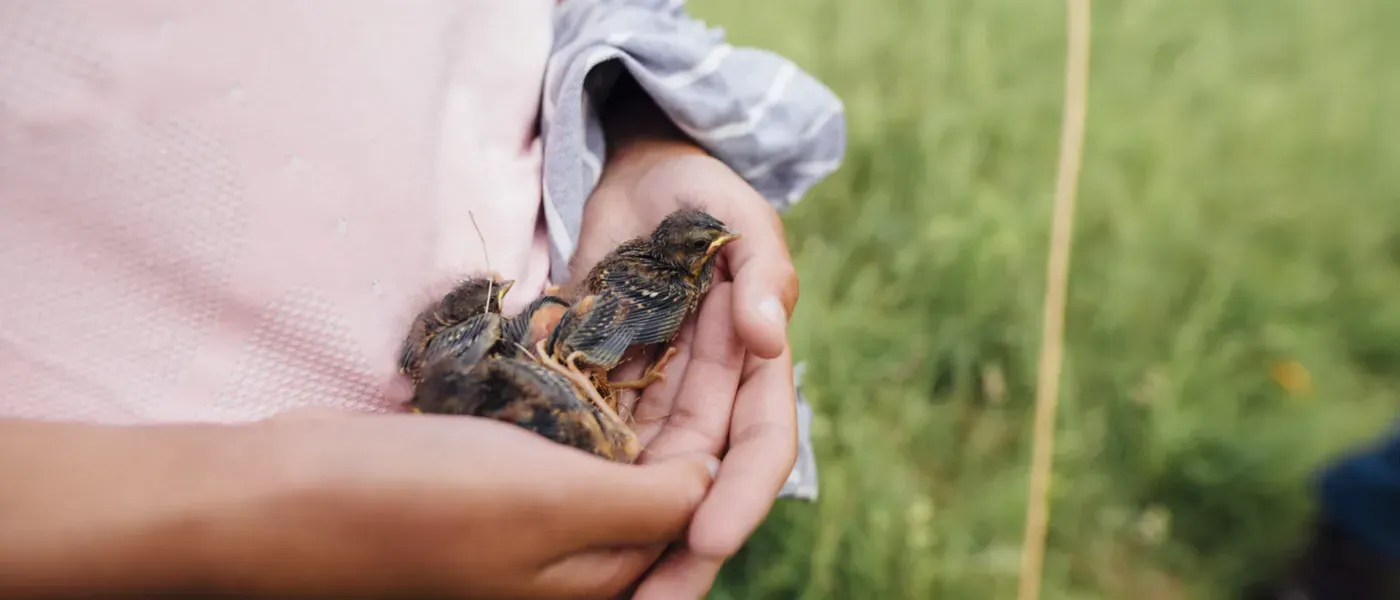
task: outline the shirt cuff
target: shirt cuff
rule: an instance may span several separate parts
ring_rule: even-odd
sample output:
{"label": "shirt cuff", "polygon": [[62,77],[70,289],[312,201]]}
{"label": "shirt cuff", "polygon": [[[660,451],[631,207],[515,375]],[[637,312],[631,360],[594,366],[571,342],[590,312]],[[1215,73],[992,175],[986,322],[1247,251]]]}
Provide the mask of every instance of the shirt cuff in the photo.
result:
{"label": "shirt cuff", "polygon": [[606,144],[596,109],[624,68],[678,128],[741,176],[780,211],[790,208],[812,187],[840,167],[846,148],[846,127],[843,103],[829,88],[785,58],[764,50],[731,46],[721,32],[687,16],[680,1],[648,0],[569,0],[556,7],[553,49],[546,69],[542,105],[542,120],[545,214],[551,240],[554,280],[567,280],[567,261],[576,246],[583,206],[601,176]]}

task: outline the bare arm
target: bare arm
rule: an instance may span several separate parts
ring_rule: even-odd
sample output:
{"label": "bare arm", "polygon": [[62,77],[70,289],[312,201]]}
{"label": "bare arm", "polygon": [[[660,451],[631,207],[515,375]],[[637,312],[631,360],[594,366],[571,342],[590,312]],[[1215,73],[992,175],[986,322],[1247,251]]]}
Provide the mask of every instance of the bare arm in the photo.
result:
{"label": "bare arm", "polygon": [[[256,540],[239,529],[239,520],[279,504],[275,472],[255,454],[267,446],[253,439],[262,434],[258,427],[201,425],[110,427],[73,423],[0,420],[0,521],[0,596],[65,594],[195,588],[219,578],[210,566],[253,552]],[[246,585],[277,587],[274,582],[244,581]],[[251,577],[276,577],[276,573],[252,573]]]}
{"label": "bare arm", "polygon": [[318,418],[285,418],[244,425],[170,425],[120,427],[0,420],[0,597],[145,597],[171,591],[197,597],[232,594],[244,597],[609,597],[641,575],[665,544],[681,536],[712,477],[701,456],[644,467],[607,462],[511,425],[482,419],[404,415],[337,415]]}

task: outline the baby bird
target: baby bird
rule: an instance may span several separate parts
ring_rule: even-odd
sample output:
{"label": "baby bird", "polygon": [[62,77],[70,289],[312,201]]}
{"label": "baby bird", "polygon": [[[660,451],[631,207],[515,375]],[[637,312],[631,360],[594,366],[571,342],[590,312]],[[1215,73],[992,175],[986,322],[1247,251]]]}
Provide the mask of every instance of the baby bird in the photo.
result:
{"label": "baby bird", "polygon": [[[505,295],[513,285],[515,281],[477,275],[469,277],[460,283],[440,300],[425,308],[415,319],[402,345],[399,369],[417,384],[421,379],[422,370],[427,363],[429,351],[440,353],[451,347],[474,339],[481,334],[496,329]],[[444,333],[448,334],[444,339],[435,343],[435,338]]]}
{"label": "baby bird", "polygon": [[502,356],[517,357],[541,340],[545,339],[550,335],[569,307],[566,301],[556,296],[545,294],[533,301],[517,315],[506,320],[499,343],[493,352]]}
{"label": "baby bird", "polygon": [[[421,365],[431,364],[452,355],[485,357],[492,356],[519,358],[531,342],[546,338],[569,306],[562,299],[550,296],[543,296],[535,300],[518,314],[508,318],[501,316],[500,307],[513,282],[509,280],[494,288],[500,293],[493,297],[483,311],[470,314],[467,318],[443,329],[431,338],[417,358],[418,372],[422,370]],[[466,304],[459,299],[453,299],[458,303]],[[421,381],[421,375],[415,382]]]}
{"label": "baby bird", "polygon": [[482,355],[477,357],[478,361],[483,355],[498,353],[503,345],[503,338],[508,321],[498,313],[484,312],[469,317],[461,322],[446,328],[430,339],[423,353],[422,364],[429,365],[453,356],[472,356],[474,351],[480,350]]}
{"label": "baby bird", "polygon": [[[713,280],[716,256],[723,246],[740,239],[740,235],[706,212],[691,208],[683,208],[669,214],[650,234],[624,242],[595,265],[576,287],[574,295],[599,297],[587,306],[581,299],[561,321],[550,348],[555,358],[578,372],[578,362],[585,368],[606,371],[616,366],[625,350],[636,345],[667,344],[672,340],[686,317],[695,310]],[[637,380],[611,383],[613,389],[640,389],[665,378],[661,371],[677,350],[672,347]]]}
{"label": "baby bird", "polygon": [[577,448],[609,460],[632,463],[641,452],[640,442],[633,431],[619,421],[607,417],[581,399],[572,383],[550,368],[529,360],[487,355],[485,343],[478,343],[459,354],[431,363],[408,405],[417,412],[485,417],[514,424],[559,443]]}
{"label": "baby bird", "polygon": [[[608,369],[619,363],[633,336],[625,322],[628,307],[617,294],[586,295],[566,310],[546,339],[536,341],[534,359],[571,381],[604,414],[610,418],[625,422],[617,411],[615,390],[608,379]],[[582,357],[586,374],[577,364]]]}

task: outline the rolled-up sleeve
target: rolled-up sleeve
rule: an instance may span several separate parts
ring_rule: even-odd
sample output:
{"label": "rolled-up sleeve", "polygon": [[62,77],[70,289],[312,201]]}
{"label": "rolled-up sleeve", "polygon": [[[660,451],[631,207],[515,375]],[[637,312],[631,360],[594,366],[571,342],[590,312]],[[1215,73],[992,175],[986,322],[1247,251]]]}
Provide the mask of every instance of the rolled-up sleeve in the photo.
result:
{"label": "rolled-up sleeve", "polygon": [[601,176],[606,144],[595,107],[624,68],[681,130],[739,174],[779,210],[785,210],[841,164],[846,148],[844,106],[831,90],[789,60],[765,50],[731,46],[721,32],[687,16],[681,0],[565,0],[556,7],[553,50],[545,74],[541,128],[544,144],[544,180],[545,210],[552,248],[552,277],[558,282],[568,278],[567,262],[576,245],[584,203]]}
{"label": "rolled-up sleeve", "polygon": [[[780,212],[790,208],[814,185],[838,169],[846,150],[846,127],[843,104],[830,89],[784,57],[764,50],[731,46],[720,32],[686,15],[683,0],[562,0],[555,9],[554,42],[544,79],[541,124],[544,152],[544,209],[551,245],[551,278],[558,283],[569,279],[568,263],[576,246],[584,204],[601,177],[607,142],[596,110],[624,69],[678,127],[746,180]],[[811,436],[811,407],[803,397],[800,364],[795,373],[798,416],[798,457],[779,497],[814,501],[817,496],[817,471]]]}

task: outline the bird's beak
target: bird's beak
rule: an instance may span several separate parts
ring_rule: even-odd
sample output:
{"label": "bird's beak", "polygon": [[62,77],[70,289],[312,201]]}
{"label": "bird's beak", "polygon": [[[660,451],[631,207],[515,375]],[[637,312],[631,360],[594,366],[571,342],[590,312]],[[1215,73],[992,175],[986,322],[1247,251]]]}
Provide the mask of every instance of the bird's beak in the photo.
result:
{"label": "bird's beak", "polygon": [[511,288],[515,284],[515,280],[503,280],[495,283],[496,289],[496,300],[499,305],[503,305],[505,296]]}
{"label": "bird's beak", "polygon": [[719,251],[724,246],[729,243],[737,240],[741,238],[741,234],[737,233],[725,233],[711,242],[706,251],[705,255],[707,259],[711,257]]}

